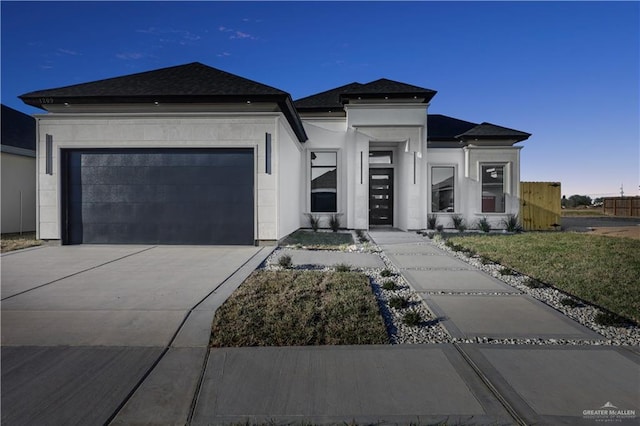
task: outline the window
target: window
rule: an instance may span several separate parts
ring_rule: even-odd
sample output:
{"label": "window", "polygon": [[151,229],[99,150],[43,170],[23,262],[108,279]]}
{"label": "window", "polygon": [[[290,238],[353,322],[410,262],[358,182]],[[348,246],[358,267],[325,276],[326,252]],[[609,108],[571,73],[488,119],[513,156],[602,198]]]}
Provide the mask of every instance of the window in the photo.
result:
{"label": "window", "polygon": [[315,151],[311,153],[311,212],[337,212],[337,152],[319,152]]}
{"label": "window", "polygon": [[482,212],[491,213],[505,213],[505,208],[504,174],[504,166],[498,165],[482,165],[481,169],[482,189]]}
{"label": "window", "polygon": [[432,193],[432,212],[455,212],[454,198],[455,176],[455,167],[432,167],[431,191]]}

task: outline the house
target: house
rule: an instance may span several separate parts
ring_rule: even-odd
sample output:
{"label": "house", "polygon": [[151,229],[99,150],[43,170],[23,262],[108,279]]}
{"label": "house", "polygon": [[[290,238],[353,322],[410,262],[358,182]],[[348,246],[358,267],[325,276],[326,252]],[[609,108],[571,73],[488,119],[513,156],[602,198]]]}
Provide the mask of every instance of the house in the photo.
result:
{"label": "house", "polygon": [[35,122],[33,118],[23,113],[1,104],[0,120],[1,124],[0,155],[1,185],[1,212],[0,229],[1,233],[14,233],[31,232],[36,229],[36,133]]}
{"label": "house", "polygon": [[386,79],[365,83],[353,83],[294,101],[287,92],[198,63],[189,64],[82,84],[28,93],[20,97],[25,103],[48,111],[36,116],[38,132],[38,236],[43,239],[58,239],[65,243],[259,244],[273,242],[308,224],[309,215],[316,215],[325,227],[331,215],[337,215],[342,226],[354,230],[386,225],[406,230],[425,229],[428,214],[437,214],[441,223],[449,227],[451,214],[463,215],[469,224],[485,216],[497,227],[506,215],[519,213],[520,146],[513,146],[531,136],[527,133],[487,123],[473,123],[441,115],[426,114],[435,91]]}

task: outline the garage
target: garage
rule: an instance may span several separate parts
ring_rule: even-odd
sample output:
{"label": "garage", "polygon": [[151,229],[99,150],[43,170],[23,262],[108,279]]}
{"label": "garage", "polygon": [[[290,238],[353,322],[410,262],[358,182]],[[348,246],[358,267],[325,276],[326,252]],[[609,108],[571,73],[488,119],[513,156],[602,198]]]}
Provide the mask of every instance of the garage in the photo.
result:
{"label": "garage", "polygon": [[64,244],[170,244],[193,245],[254,245],[254,149],[195,148],[191,149],[86,149],[62,150],[62,227]]}

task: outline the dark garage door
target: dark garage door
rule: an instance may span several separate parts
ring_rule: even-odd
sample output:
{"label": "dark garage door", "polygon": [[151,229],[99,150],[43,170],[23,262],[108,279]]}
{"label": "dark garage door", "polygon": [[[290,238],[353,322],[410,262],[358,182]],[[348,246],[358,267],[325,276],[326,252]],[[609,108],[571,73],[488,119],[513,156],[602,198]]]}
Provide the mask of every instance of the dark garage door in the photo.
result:
{"label": "dark garage door", "polygon": [[92,243],[124,244],[254,244],[254,162],[252,149],[105,149],[101,150],[63,150],[64,189],[63,210],[63,243],[68,244]]}

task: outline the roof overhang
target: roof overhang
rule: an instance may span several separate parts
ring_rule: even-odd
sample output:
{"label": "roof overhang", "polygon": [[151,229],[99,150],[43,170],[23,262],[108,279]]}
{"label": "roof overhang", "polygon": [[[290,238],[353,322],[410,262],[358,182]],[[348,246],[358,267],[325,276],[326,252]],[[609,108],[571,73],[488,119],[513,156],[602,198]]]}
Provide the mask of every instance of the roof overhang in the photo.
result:
{"label": "roof overhang", "polygon": [[76,96],[38,97],[27,94],[19,97],[25,104],[49,111],[48,106],[53,105],[57,107],[71,105],[75,106],[82,105],[145,105],[172,104],[176,105],[183,104],[248,104],[262,104],[269,103],[276,104],[287,120],[298,139],[302,143],[306,142],[308,138],[303,127],[301,118],[294,107],[291,97],[287,95],[187,95],[137,96]]}

